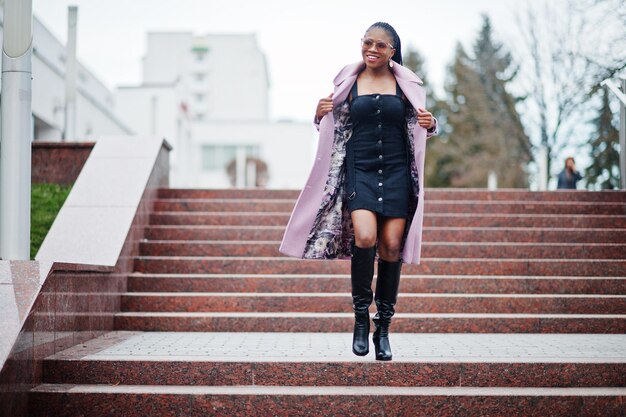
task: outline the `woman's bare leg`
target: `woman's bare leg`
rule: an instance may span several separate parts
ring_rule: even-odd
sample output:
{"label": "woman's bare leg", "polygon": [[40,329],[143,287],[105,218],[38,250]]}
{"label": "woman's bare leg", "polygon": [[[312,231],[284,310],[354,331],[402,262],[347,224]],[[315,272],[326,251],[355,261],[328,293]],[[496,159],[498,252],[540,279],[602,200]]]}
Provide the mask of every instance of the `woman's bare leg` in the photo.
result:
{"label": "woman's bare leg", "polygon": [[381,217],[380,232],[378,249],[380,258],[389,262],[397,262],[400,258],[400,251],[406,223],[406,219],[400,218]]}
{"label": "woman's bare leg", "polygon": [[351,216],[354,229],[355,245],[361,248],[368,248],[376,245],[377,235],[377,218],[376,213],[363,209],[360,209],[352,211]]}

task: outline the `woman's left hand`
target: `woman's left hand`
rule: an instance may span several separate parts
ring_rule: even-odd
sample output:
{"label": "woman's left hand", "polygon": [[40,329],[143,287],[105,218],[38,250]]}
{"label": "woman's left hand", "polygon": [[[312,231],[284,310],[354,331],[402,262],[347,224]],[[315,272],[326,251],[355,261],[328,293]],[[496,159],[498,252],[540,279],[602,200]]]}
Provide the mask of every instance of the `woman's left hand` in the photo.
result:
{"label": "woman's left hand", "polygon": [[418,124],[422,127],[429,129],[434,128],[435,124],[434,116],[429,112],[425,109],[421,108],[418,108]]}

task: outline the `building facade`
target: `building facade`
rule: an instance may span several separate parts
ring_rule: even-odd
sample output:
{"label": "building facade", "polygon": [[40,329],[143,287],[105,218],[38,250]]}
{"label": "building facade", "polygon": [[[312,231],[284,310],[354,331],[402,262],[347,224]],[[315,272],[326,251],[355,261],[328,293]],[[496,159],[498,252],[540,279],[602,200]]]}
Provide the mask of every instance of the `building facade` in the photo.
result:
{"label": "building facade", "polygon": [[314,154],[315,132],[311,123],[275,122],[269,120],[269,78],[265,57],[259,48],[254,34],[213,34],[197,36],[190,32],[155,32],[147,34],[147,50],[143,62],[143,79],[141,85],[118,87],[116,95],[116,108],[119,118],[139,134],[163,135],[175,147],[171,155],[171,184],[177,187],[238,187],[301,188],[306,180]]}
{"label": "building facade", "polygon": [[[65,108],[65,70],[66,50],[64,45],[35,17],[33,21],[32,87],[33,140],[60,141],[64,138]],[[99,135],[130,134],[134,132],[116,116],[114,110],[114,94],[79,61],[78,68],[76,103],[76,138],[66,138],[73,141],[94,141]],[[4,17],[2,8],[0,8],[0,45],[3,37]]]}

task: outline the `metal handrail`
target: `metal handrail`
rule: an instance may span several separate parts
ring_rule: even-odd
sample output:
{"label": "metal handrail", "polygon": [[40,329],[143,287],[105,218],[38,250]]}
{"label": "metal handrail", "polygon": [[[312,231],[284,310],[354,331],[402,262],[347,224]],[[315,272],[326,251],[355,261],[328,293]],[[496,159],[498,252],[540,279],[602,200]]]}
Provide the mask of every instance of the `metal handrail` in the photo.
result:
{"label": "metal handrail", "polygon": [[612,80],[608,79],[601,81],[601,86],[607,86],[618,98],[625,106],[626,104],[626,96]]}

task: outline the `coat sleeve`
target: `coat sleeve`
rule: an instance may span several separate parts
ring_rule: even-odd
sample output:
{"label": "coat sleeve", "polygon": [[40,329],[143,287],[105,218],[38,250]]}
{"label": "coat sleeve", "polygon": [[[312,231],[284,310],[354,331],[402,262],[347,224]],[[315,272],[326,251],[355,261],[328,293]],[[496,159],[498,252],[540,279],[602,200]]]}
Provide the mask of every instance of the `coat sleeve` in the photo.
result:
{"label": "coat sleeve", "polygon": [[439,134],[439,124],[437,119],[433,116],[436,125],[429,129],[427,129],[427,135],[426,137],[427,139],[433,136],[435,136]]}

